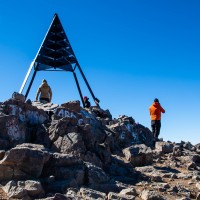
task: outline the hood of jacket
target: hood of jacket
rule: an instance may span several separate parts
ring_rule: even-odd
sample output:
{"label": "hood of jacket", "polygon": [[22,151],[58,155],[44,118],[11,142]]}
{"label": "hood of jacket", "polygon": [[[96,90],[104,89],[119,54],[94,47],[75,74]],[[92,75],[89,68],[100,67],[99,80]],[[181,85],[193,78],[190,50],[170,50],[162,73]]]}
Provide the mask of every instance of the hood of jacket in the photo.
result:
{"label": "hood of jacket", "polygon": [[157,108],[160,107],[160,103],[159,102],[155,102],[151,105]]}
{"label": "hood of jacket", "polygon": [[49,85],[45,82],[44,82],[39,86],[42,87],[49,87]]}
{"label": "hood of jacket", "polygon": [[165,113],[165,111],[161,106],[159,102],[154,102],[150,107],[149,109],[151,118],[151,120],[160,120],[161,118],[161,113]]}

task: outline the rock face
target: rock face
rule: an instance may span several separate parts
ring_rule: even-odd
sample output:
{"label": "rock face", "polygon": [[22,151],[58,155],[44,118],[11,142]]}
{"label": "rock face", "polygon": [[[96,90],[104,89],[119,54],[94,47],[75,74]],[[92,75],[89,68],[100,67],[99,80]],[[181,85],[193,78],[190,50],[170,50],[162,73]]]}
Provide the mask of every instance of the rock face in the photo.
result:
{"label": "rock face", "polygon": [[134,145],[124,149],[123,152],[125,156],[126,160],[130,161],[133,165],[134,166],[142,166],[149,165],[153,163],[153,156],[151,148],[146,146],[147,145],[142,144],[140,145]]}
{"label": "rock face", "polygon": [[104,110],[95,106],[88,109],[81,108],[79,101],[64,102],[61,106],[50,103],[44,104],[29,101],[25,102],[23,96],[15,94],[12,98],[0,104],[0,198],[5,199],[123,199],[199,199],[200,195],[200,150],[199,145],[194,146],[188,142],[175,143],[162,141],[157,141],[155,149],[152,147],[153,139],[151,131],[140,124],[136,124],[134,118],[123,115],[117,119],[113,119],[109,110]]}

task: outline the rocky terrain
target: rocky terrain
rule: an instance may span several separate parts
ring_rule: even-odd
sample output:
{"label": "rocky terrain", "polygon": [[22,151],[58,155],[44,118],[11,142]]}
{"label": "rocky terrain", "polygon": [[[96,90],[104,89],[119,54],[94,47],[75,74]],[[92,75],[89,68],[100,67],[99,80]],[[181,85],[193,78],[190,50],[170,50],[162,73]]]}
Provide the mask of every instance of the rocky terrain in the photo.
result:
{"label": "rocky terrain", "polygon": [[193,145],[189,142],[184,142],[176,143],[168,141],[157,141],[155,148],[152,146],[153,142],[152,134],[150,130],[142,125],[136,123],[132,117],[126,116],[121,116],[117,119],[113,119],[110,112],[94,106],[89,109],[82,108],[79,101],[72,101],[64,103],[61,106],[50,103],[46,104],[42,104],[38,102],[25,101],[24,97],[18,94],[0,104],[0,199],[18,199],[29,200],[33,199],[50,200],[77,200],[81,199],[92,200],[92,199],[119,200],[133,199],[140,200],[177,200],[200,199],[200,144]]}

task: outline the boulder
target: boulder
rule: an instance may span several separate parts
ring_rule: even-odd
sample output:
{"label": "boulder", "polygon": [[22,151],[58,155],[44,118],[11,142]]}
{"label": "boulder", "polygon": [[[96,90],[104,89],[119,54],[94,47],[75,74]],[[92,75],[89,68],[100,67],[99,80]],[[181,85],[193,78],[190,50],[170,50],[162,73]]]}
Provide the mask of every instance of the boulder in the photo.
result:
{"label": "boulder", "polygon": [[8,115],[12,115],[16,116],[19,120],[19,121],[23,123],[34,124],[41,124],[45,122],[45,121],[49,119],[49,117],[47,113],[43,110],[31,105],[27,103],[20,103],[16,100],[11,100],[13,99],[6,101],[3,103],[3,107],[4,113]]}
{"label": "boulder", "polygon": [[71,153],[75,155],[78,155],[83,154],[87,151],[86,150],[82,137],[83,136],[79,133],[74,132],[70,133],[69,133],[63,137],[61,146],[60,147],[60,152],[63,153]]}
{"label": "boulder", "polygon": [[17,116],[9,115],[10,116],[0,117],[0,119],[1,139],[0,141],[2,145],[1,147],[2,151],[3,149],[7,150],[7,149],[15,146],[18,144],[24,143],[26,139],[26,129],[25,125],[20,123],[19,118],[18,120]]}
{"label": "boulder", "polygon": [[78,189],[76,188],[68,188],[66,194],[66,196],[70,198],[71,199],[82,200],[81,194],[80,193]]}
{"label": "boulder", "polygon": [[20,199],[22,199],[28,196],[28,194],[26,190],[22,187],[21,187],[16,183],[18,182],[12,181],[8,182],[3,188],[3,189],[9,198]]}
{"label": "boulder", "polygon": [[49,153],[45,150],[44,146],[40,145],[24,143],[25,144],[18,145],[7,153],[3,160],[0,161],[0,167],[4,167],[7,169],[12,169],[13,171],[13,178],[15,178],[19,180],[22,179],[30,177],[37,178],[40,176],[45,162],[47,162],[49,158]]}
{"label": "boulder", "polygon": [[30,197],[43,197],[45,193],[45,192],[40,182],[41,181],[30,180],[26,180],[24,183],[24,188],[27,192]]}
{"label": "boulder", "polygon": [[77,123],[77,121],[76,118],[63,118],[59,120],[53,120],[48,128],[48,132],[50,136],[51,141],[53,142],[57,140],[59,136],[63,137],[63,136],[68,133],[67,132],[68,124],[74,122],[75,119],[76,121],[75,123]]}
{"label": "boulder", "polygon": [[14,175],[14,168],[11,166],[1,165],[0,163],[0,182],[5,181],[7,181],[12,180],[12,179]]}
{"label": "boulder", "polygon": [[143,190],[141,194],[142,195],[140,195],[142,200],[167,200],[165,197],[159,194],[158,193],[157,191],[149,190]]}
{"label": "boulder", "polygon": [[151,148],[150,148],[143,144],[139,145],[133,145],[127,148],[123,149],[123,153],[125,156],[126,160],[131,162],[133,165],[134,166],[142,166],[149,165],[153,163],[153,156]]}
{"label": "boulder", "polygon": [[41,109],[47,112],[52,111],[52,112],[58,107],[60,106],[58,104],[54,104],[51,102],[47,103],[43,103],[38,101],[33,101],[29,103],[33,104],[31,105],[37,107],[39,109]]}
{"label": "boulder", "polygon": [[88,184],[98,184],[105,183],[109,181],[109,177],[103,170],[103,169],[96,166],[90,163],[85,163],[86,167],[86,172],[87,176]]}
{"label": "boulder", "polygon": [[91,112],[93,113],[98,117],[106,119],[107,118],[111,120],[112,120],[112,116],[109,110],[104,110],[98,107],[94,106],[92,107],[90,107]]}
{"label": "boulder", "polygon": [[155,148],[155,149],[162,152],[163,153],[172,153],[173,151],[173,149],[174,145],[172,143],[161,141],[157,142],[156,141]]}
{"label": "boulder", "polygon": [[[49,185],[48,188],[49,187],[54,187],[51,185],[55,185],[55,187],[59,187],[59,183],[63,188],[65,185],[70,186],[79,186],[85,182],[85,166],[82,160],[77,157],[72,155],[73,154],[65,154],[53,153],[55,154],[51,154],[49,161],[45,163],[43,173],[42,172],[42,177],[46,178]],[[53,181],[49,184],[49,179],[48,179],[52,174],[54,175],[54,179],[58,181],[63,181],[54,183],[54,181]],[[59,191],[59,190],[60,189],[56,190]]]}
{"label": "boulder", "polygon": [[61,104],[61,107],[63,107],[73,112],[80,112],[80,101],[71,101]]}
{"label": "boulder", "polygon": [[84,187],[80,188],[80,193],[82,197],[82,199],[86,199],[90,200],[95,199],[101,200],[105,200],[107,199],[106,197],[107,195],[105,193],[90,189],[91,188],[82,188]]}
{"label": "boulder", "polygon": [[122,194],[120,193],[118,194],[113,192],[109,192],[108,194],[108,198],[106,199],[111,200],[134,200],[135,198],[135,196],[133,195]]}
{"label": "boulder", "polygon": [[127,188],[120,191],[120,194],[125,195],[133,195],[133,196],[137,195],[137,193],[135,189],[136,188],[130,188],[132,187],[128,188]]}
{"label": "boulder", "polygon": [[12,98],[16,100],[21,101],[23,104],[25,101],[25,96],[24,95],[17,92],[15,92],[12,94]]}

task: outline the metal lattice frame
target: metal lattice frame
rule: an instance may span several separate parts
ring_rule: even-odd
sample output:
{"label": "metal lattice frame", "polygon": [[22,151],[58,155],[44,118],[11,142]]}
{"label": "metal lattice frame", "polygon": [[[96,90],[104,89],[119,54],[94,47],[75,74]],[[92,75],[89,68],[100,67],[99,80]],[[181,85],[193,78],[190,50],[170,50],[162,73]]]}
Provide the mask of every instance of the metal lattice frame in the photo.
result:
{"label": "metal lattice frame", "polygon": [[53,18],[52,22],[48,30],[38,51],[35,57],[35,58],[31,64],[27,73],[20,89],[19,93],[22,93],[31,72],[33,68],[34,69],[34,73],[33,74],[27,90],[25,94],[26,99],[28,95],[35,77],[37,72],[40,71],[65,71],[72,72],[77,86],[82,103],[84,107],[85,107],[81,90],[75,71],[77,67],[79,71],[83,78],[94,101],[99,101],[94,95],[94,94],[80,66],[64,30],[57,14],[55,14]]}

